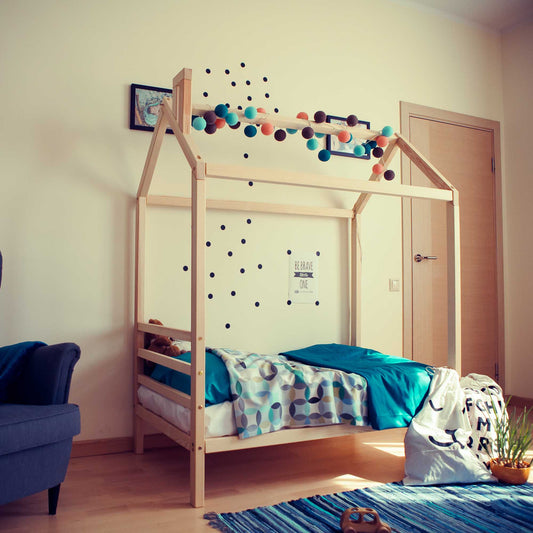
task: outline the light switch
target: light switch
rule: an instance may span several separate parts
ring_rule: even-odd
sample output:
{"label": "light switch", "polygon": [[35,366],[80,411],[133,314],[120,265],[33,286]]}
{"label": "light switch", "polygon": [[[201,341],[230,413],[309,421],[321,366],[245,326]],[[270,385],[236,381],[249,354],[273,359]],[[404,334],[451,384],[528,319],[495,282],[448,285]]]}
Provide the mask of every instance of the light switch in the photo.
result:
{"label": "light switch", "polygon": [[399,292],[400,290],[400,280],[398,279],[389,279],[389,291],[392,292]]}

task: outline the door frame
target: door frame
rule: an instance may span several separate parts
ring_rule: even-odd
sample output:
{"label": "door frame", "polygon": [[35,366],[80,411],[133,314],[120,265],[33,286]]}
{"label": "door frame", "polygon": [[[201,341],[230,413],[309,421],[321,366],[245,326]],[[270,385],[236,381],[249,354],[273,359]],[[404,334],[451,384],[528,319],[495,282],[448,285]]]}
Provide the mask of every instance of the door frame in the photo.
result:
{"label": "door frame", "polygon": [[[488,131],[492,134],[494,155],[495,203],[496,235],[496,263],[498,339],[498,361],[499,383],[504,387],[505,381],[504,305],[503,248],[502,200],[501,152],[500,123],[496,121],[401,101],[400,102],[400,132],[406,139],[410,141],[410,130],[409,126],[411,118],[419,118]],[[405,197],[402,201],[403,277],[403,356],[413,358],[413,313],[412,290],[413,260],[411,256],[412,244],[412,219],[411,200]],[[410,183],[410,160],[402,154],[401,159],[401,183]]]}

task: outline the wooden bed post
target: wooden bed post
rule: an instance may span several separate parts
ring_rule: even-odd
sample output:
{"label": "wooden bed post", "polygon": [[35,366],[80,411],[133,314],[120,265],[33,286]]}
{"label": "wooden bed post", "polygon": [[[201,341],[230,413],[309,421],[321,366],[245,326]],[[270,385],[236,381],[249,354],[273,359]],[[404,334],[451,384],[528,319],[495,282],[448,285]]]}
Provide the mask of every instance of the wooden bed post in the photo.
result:
{"label": "wooden bed post", "polygon": [[362,217],[360,213],[355,213],[351,221],[351,305],[350,344],[354,346],[362,346],[361,333],[361,277],[362,261],[361,244],[360,240],[361,236],[361,225]]}
{"label": "wooden bed post", "polygon": [[191,329],[192,333],[191,382],[191,433],[192,441],[190,453],[190,474],[191,504],[195,507],[201,507],[204,503],[205,477],[205,236],[206,214],[206,190],[205,167],[204,161],[200,161],[192,172],[192,207],[191,211],[192,233],[192,246]]}
{"label": "wooden bed post", "polygon": [[457,190],[453,188],[453,201],[447,203],[447,225],[448,295],[448,366],[455,369],[461,377],[461,281],[460,258],[460,234],[459,201],[459,194]]}
{"label": "wooden bed post", "polygon": [[177,120],[181,130],[185,134],[189,134],[191,131],[192,105],[192,69],[184,68],[173,78],[173,113]]}

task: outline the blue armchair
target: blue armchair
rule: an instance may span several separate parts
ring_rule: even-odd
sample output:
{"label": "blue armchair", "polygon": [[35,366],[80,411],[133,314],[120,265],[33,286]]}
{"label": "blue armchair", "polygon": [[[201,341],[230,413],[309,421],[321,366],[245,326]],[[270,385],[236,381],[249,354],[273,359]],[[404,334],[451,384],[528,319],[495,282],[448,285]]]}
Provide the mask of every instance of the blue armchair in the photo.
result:
{"label": "blue armchair", "polygon": [[80,414],[78,406],[67,402],[73,369],[80,356],[80,349],[76,344],[66,343],[48,346],[38,343],[23,343],[1,349],[4,354],[25,344],[25,348],[16,369],[10,368],[9,382],[0,387],[0,505],[48,489],[49,514],[54,515],[57,508],[60,486],[65,477],[70,457],[73,437],[80,432]]}

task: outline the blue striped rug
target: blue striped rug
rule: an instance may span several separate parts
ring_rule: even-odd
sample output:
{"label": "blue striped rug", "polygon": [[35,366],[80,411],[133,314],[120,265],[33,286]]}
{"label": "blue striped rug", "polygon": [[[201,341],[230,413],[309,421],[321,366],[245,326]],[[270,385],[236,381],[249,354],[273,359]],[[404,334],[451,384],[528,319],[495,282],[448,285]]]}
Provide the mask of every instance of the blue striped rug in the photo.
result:
{"label": "blue striped rug", "polygon": [[226,533],[307,533],[311,532],[340,533],[340,516],[347,507],[369,507],[377,510],[381,518],[397,533],[465,533],[474,532],[497,533],[516,533],[533,532],[533,484],[529,483],[519,486],[496,484],[454,485],[434,487],[414,487],[394,483],[323,496],[317,496],[234,513],[209,513],[204,516],[212,527]]}

